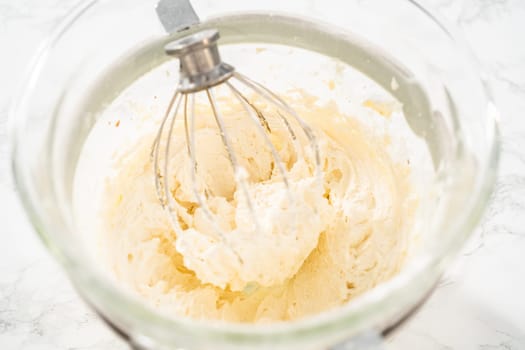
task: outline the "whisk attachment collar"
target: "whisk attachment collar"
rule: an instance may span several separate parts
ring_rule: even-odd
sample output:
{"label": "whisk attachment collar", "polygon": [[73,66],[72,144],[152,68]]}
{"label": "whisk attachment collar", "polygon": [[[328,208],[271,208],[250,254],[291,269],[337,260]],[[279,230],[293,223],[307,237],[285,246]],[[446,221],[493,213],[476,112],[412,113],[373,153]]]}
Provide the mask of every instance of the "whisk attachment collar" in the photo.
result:
{"label": "whisk attachment collar", "polygon": [[168,43],[165,47],[165,52],[169,55],[177,57],[180,63],[180,73],[179,90],[184,93],[197,92],[219,84],[225,81],[231,77],[234,71],[232,66],[222,62],[219,51],[217,46],[217,42],[220,36],[216,29],[209,29],[197,32]]}

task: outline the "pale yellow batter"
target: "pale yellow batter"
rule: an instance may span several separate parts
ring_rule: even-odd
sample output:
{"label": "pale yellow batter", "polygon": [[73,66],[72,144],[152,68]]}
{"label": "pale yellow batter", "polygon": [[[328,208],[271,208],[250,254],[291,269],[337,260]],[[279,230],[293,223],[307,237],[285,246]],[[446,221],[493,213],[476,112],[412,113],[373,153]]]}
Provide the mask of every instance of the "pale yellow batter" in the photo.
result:
{"label": "pale yellow batter", "polygon": [[[220,239],[216,229],[196,203],[190,174],[192,168],[187,153],[182,122],[176,125],[170,161],[171,187],[182,232],[177,236],[159,202],[155,190],[150,152],[153,133],[137,144],[132,144],[114,160],[115,175],[108,177],[104,193],[103,230],[100,240],[107,262],[119,281],[138,293],[148,302],[168,313],[202,319],[217,319],[238,322],[265,322],[293,320],[338,306],[394,275],[403,263],[415,202],[411,193],[408,166],[394,163],[385,151],[386,138],[374,136],[351,117],[342,116],[333,105],[319,107],[313,99],[297,93],[290,103],[296,112],[309,123],[317,136],[321,158],[321,183],[315,176],[314,158],[303,133],[295,143],[269,107],[258,105],[269,116],[272,140],[286,169],[290,192],[286,191],[271,151],[240,105],[222,99],[221,108],[235,152],[246,174],[234,174],[209,110],[199,105],[196,113],[197,190],[208,193],[207,204],[214,215],[221,231],[225,232],[226,242]],[[243,193],[235,184],[235,178],[242,175],[248,180],[248,187],[257,215],[258,229],[249,213]]]}

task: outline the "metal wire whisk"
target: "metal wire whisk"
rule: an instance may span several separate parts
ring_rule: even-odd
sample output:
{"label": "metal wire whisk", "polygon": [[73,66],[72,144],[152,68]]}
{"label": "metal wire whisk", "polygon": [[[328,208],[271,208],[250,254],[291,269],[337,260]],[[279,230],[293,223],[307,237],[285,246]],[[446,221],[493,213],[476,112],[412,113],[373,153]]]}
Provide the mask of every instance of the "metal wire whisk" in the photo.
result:
{"label": "metal wire whisk", "polygon": [[[260,230],[260,223],[249,192],[246,171],[241,167],[227,130],[224,117],[218,107],[215,91],[218,87],[224,85],[228,88],[232,98],[242,105],[245,115],[260,135],[271,152],[275,166],[279,174],[291,205],[295,202],[294,195],[291,191],[286,167],[271,139],[272,132],[276,122],[281,123],[282,130],[286,130],[291,143],[295,145],[298,157],[305,154],[304,147],[299,144],[298,139],[303,138],[309,147],[315,165],[314,174],[320,179],[320,163],[319,148],[314,134],[310,126],[298,116],[288,104],[274,93],[260,84],[235,71],[234,67],[221,61],[217,45],[220,33],[213,28],[194,33],[169,43],[165,47],[165,52],[169,55],[177,57],[180,63],[180,77],[178,85],[162,120],[151,151],[153,164],[156,190],[160,202],[170,215],[174,230],[178,234],[182,229],[176,210],[176,200],[171,192],[169,166],[172,149],[172,140],[175,122],[182,105],[182,112],[186,147],[191,164],[191,180],[196,202],[214,226],[216,233],[225,240],[225,234],[216,223],[214,215],[207,205],[207,192],[199,189],[197,182],[198,164],[196,157],[195,126],[195,94],[203,92],[209,102],[213,116],[235,177],[235,184],[244,196],[256,230]],[[252,95],[256,95],[259,100],[263,101],[276,111],[277,121],[270,122],[261,110],[254,104]]]}

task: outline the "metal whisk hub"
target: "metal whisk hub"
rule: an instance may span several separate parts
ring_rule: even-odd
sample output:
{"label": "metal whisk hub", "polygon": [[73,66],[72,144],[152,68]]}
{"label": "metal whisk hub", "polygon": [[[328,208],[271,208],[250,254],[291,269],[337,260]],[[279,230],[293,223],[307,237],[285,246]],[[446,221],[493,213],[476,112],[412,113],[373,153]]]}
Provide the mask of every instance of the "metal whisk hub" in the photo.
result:
{"label": "metal whisk hub", "polygon": [[234,71],[233,67],[221,61],[217,43],[219,37],[219,32],[215,29],[207,29],[190,35],[168,43],[165,47],[165,52],[169,55],[176,56],[180,62],[180,85],[179,90],[182,92],[196,92],[219,84],[225,81],[231,77]]}

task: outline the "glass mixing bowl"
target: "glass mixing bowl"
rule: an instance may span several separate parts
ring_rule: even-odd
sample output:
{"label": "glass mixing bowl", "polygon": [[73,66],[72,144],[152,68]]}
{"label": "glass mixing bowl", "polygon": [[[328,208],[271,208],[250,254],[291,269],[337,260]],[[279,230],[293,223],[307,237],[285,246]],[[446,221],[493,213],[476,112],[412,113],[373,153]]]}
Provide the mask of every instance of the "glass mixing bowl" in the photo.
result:
{"label": "glass mixing bowl", "polygon": [[[497,114],[475,64],[458,35],[432,12],[414,1],[402,0],[344,1],[328,0],[256,2],[225,0],[219,2],[196,0],[191,2],[202,19],[198,24],[188,11],[174,22],[190,27],[186,32],[208,27],[218,28],[222,36],[221,43],[227,53],[242,45],[257,44],[270,49],[284,46],[329,59],[333,66],[311,68],[325,79],[333,79],[341,84],[328,98],[344,102],[347,90],[355,87],[352,79],[366,78],[402,103],[403,120],[394,128],[411,140],[405,156],[411,163],[419,186],[424,189],[416,217],[417,243],[401,273],[340,308],[298,321],[263,325],[231,324],[190,320],[160,314],[118,287],[93,261],[75,220],[73,204],[74,180],[80,153],[87,136],[104,109],[145,74],[160,67],[167,61],[162,46],[182,33],[166,34],[154,10],[157,1],[139,0],[90,0],[82,3],[70,13],[52,37],[44,43],[33,63],[31,71],[11,112],[13,173],[22,201],[37,232],[63,267],[83,298],[118,332],[138,348],[230,349],[234,348],[321,349],[344,343],[348,348],[374,342],[414,310],[430,292],[446,266],[478,223],[494,185],[498,154]],[[245,63],[258,61],[253,49],[234,62],[265,83],[265,72]],[[283,57],[279,78],[285,83],[292,64]],[[312,85],[313,74],[300,83]],[[290,70],[301,76],[300,68]],[[174,1],[183,7],[185,1]]]}

